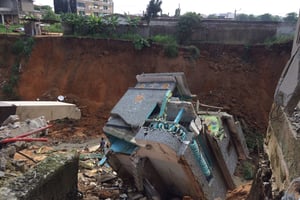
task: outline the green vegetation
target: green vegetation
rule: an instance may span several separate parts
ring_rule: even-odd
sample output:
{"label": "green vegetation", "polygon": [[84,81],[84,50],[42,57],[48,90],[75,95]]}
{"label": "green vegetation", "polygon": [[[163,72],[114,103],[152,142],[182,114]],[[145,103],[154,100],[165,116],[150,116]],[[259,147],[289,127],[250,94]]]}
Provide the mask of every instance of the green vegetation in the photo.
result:
{"label": "green vegetation", "polygon": [[[241,21],[271,21],[284,22],[296,24],[298,17],[297,13],[293,12],[291,13],[287,13],[285,17],[283,17],[283,18],[277,15],[272,15],[268,13],[262,14],[264,15],[255,16],[252,14],[248,15],[243,13],[236,15],[235,19]],[[212,18],[210,17],[209,17],[207,18]],[[217,19],[217,16],[216,17]]]}
{"label": "green vegetation", "polygon": [[150,20],[155,17],[157,17],[159,12],[162,12],[161,5],[162,5],[162,1],[160,0],[150,0],[149,4],[147,6],[145,17],[145,18],[147,21],[149,25]]}
{"label": "green vegetation", "polygon": [[176,38],[170,35],[156,35],[151,38],[153,42],[156,42],[162,44],[166,44],[177,43]]}
{"label": "green vegetation", "polygon": [[34,44],[34,40],[31,36],[30,38],[20,39],[16,41],[12,47],[12,53],[16,55],[19,58],[16,60],[20,61],[21,57],[24,56],[27,58],[29,58],[30,54],[31,54],[32,48]]}
{"label": "green vegetation", "polygon": [[12,47],[11,51],[16,57],[16,62],[11,68],[10,77],[8,81],[3,85],[2,90],[3,94],[5,95],[6,99],[12,100],[16,100],[19,98],[15,89],[18,84],[19,79],[20,67],[21,59],[25,57],[27,59],[28,59],[31,53],[33,45],[34,45],[34,39],[32,38],[23,38],[25,39],[20,39],[16,41]]}
{"label": "green vegetation", "polygon": [[137,50],[141,50],[146,47],[150,47],[150,45],[147,39],[144,38],[140,36],[138,37],[136,37],[133,42],[134,46],[135,49]]}
{"label": "green vegetation", "polygon": [[177,38],[179,43],[181,44],[185,43],[191,38],[193,30],[196,26],[200,24],[201,19],[200,15],[197,14],[192,12],[189,12],[179,17],[179,20],[177,26]]}
{"label": "green vegetation", "polygon": [[2,90],[3,94],[5,95],[6,99],[11,100],[17,100],[18,98],[17,91],[16,93],[15,87],[17,86],[19,78],[19,64],[14,64],[11,69],[11,72],[10,79],[3,85]]}
{"label": "green vegetation", "polygon": [[296,24],[298,19],[298,17],[297,13],[293,12],[286,14],[286,17],[283,18],[283,20],[284,22]]}
{"label": "green vegetation", "polygon": [[190,58],[194,60],[199,58],[200,54],[200,50],[195,46],[193,45],[189,45],[191,46],[187,46],[186,48],[190,54],[192,56]]}
{"label": "green vegetation", "polygon": [[246,180],[252,180],[254,177],[255,172],[254,167],[254,166],[251,162],[247,161],[244,161],[242,164],[242,170],[243,178]]}
{"label": "green vegetation", "polygon": [[51,7],[49,6],[44,6],[42,12],[42,19],[45,20],[49,20],[60,21],[60,16],[54,13]]}
{"label": "green vegetation", "polygon": [[170,43],[164,46],[164,54],[168,57],[173,58],[178,56],[178,47],[177,43]]}
{"label": "green vegetation", "polygon": [[6,33],[13,33],[15,29],[16,30],[18,28],[24,27],[22,26],[24,25],[17,24],[13,25],[9,25],[8,29],[6,29],[5,25],[1,24],[0,25],[0,33],[3,33],[1,34]]}
{"label": "green vegetation", "polygon": [[61,17],[62,23],[64,28],[68,27],[72,31],[68,34],[73,34],[79,36],[90,36],[101,35],[105,34],[109,36],[115,32],[116,27],[118,24],[118,16],[110,16],[106,17],[90,15],[91,16],[84,16],[71,13],[65,13],[67,14],[62,14]]}
{"label": "green vegetation", "polygon": [[291,41],[293,41],[293,37],[295,36],[291,35],[280,35],[278,36],[272,37],[267,39],[266,41],[265,39],[264,46],[265,44],[268,48],[270,47],[274,44],[278,44],[285,43]]}
{"label": "green vegetation", "polygon": [[48,26],[43,27],[42,30],[48,32],[57,33],[61,33],[63,32],[61,23],[56,23],[52,24]]}
{"label": "green vegetation", "polygon": [[175,37],[174,37],[170,35],[156,35],[154,36],[150,39],[154,42],[164,45],[164,54],[168,57],[173,58],[178,56],[178,45]]}
{"label": "green vegetation", "polygon": [[253,131],[254,132],[248,131],[246,132],[245,133],[245,137],[246,143],[250,153],[254,153],[259,154],[263,149],[263,142],[264,138],[263,134]]}

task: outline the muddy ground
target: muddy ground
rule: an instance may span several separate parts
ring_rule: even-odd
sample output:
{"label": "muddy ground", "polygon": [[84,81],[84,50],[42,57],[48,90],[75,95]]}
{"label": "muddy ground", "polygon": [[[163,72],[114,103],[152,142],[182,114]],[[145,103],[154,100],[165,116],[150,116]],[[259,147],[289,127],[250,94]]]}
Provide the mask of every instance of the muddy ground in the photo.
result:
{"label": "muddy ground", "polygon": [[[164,55],[163,46],[152,44],[151,48],[146,48],[142,50],[135,50],[132,42],[81,38],[74,38],[52,37],[50,38],[35,38],[35,44],[29,59],[23,59],[20,69],[21,75],[18,82],[17,92],[20,100],[56,100],[59,95],[65,96],[67,102],[74,103],[82,110],[82,119],[78,121],[67,120],[52,122],[56,125],[50,133],[50,137],[54,143],[61,142],[74,142],[81,143],[85,140],[98,137],[103,133],[102,128],[107,119],[112,108],[128,88],[135,85],[135,75],[142,73],[169,72],[184,72],[189,86],[192,92],[197,95],[201,103],[223,107],[230,113],[236,116],[248,130],[249,134],[264,134],[267,128],[268,116],[277,82],[284,67],[290,56],[291,43],[269,46],[260,45],[256,46],[239,45],[203,44],[197,45],[200,51],[199,57],[195,57],[186,49],[180,49],[178,58],[170,58]],[[16,57],[11,51],[12,44],[19,38],[0,36],[0,86],[9,79],[11,66],[15,63]],[[2,94],[1,99],[6,100]],[[232,199],[238,198],[233,195]]]}

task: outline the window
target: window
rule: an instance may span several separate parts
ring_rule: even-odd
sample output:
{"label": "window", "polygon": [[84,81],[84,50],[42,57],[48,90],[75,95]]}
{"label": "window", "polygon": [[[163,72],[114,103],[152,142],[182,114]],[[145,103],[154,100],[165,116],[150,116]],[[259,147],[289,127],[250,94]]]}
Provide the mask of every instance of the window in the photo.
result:
{"label": "window", "polygon": [[78,7],[82,7],[85,8],[85,4],[81,2],[78,2],[77,5]]}
{"label": "window", "polygon": [[99,7],[99,5],[98,4],[94,4],[93,7],[93,8],[98,9]]}
{"label": "window", "polygon": [[108,10],[108,6],[103,6],[103,10]]}
{"label": "window", "polygon": [[99,16],[99,13],[98,12],[94,12],[93,15],[95,16]]}
{"label": "window", "polygon": [[107,0],[103,0],[103,2],[107,3],[109,1]]}

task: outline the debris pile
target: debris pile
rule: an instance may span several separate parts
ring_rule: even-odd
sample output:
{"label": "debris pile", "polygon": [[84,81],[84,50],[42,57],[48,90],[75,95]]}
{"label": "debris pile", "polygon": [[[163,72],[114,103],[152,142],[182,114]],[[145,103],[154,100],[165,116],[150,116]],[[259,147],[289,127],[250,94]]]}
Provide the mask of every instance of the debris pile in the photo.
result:
{"label": "debris pile", "polygon": [[117,173],[106,163],[103,164],[101,161],[105,155],[100,151],[99,145],[92,147],[83,149],[80,153],[79,161],[78,182],[78,189],[82,194],[82,198],[87,200],[100,199],[118,199],[123,200],[127,199],[140,200],[145,200],[147,199],[143,194],[139,192],[133,187],[125,184],[125,182],[117,176]]}
{"label": "debris pile", "polygon": [[293,129],[296,131],[296,137],[299,138],[300,138],[300,101],[297,106],[294,110],[294,111],[290,117],[289,118],[290,121]]}
{"label": "debris pile", "polygon": [[27,120],[24,122],[20,122],[18,115],[11,115],[3,122],[0,128],[0,148],[1,146],[0,154],[0,176],[2,181],[8,178],[17,176],[26,171],[30,167],[25,164],[24,160],[15,159],[15,155],[20,155],[27,160],[32,160],[35,164],[36,162],[21,152],[28,146],[28,142],[38,141],[39,142],[43,142],[47,141],[47,138],[33,138],[34,136],[47,134],[47,129],[50,127],[44,117],[40,117],[35,119]]}

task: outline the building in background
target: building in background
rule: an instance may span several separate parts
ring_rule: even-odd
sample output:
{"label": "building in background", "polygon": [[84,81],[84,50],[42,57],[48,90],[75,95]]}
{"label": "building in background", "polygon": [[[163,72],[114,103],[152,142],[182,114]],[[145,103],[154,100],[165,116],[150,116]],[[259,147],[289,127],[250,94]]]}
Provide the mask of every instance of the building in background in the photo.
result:
{"label": "building in background", "polygon": [[77,11],[76,7],[77,1],[75,0],[54,0],[54,7],[55,13],[59,14],[62,13],[76,13]]}
{"label": "building in background", "polygon": [[113,13],[114,3],[113,5],[113,0],[54,0],[54,5],[55,13],[59,14],[60,13],[68,13],[66,12],[76,13],[82,15],[93,15],[98,16],[104,14],[111,14]]}
{"label": "building in background", "polygon": [[34,9],[33,0],[13,0],[15,1],[9,0],[1,0],[0,3],[0,22],[1,24],[10,23],[18,23],[19,19],[20,18],[26,15],[34,13]]}

